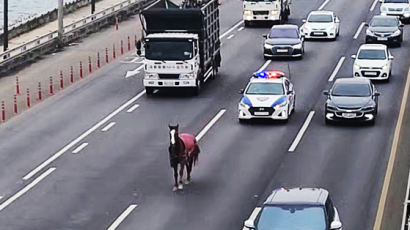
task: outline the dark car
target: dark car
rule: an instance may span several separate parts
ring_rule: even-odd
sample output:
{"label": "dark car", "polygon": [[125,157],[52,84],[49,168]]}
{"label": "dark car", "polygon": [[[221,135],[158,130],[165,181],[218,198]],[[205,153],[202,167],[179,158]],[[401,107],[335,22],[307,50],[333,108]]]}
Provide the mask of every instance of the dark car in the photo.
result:
{"label": "dark car", "polygon": [[374,16],[370,23],[371,24],[365,24],[369,27],[366,31],[366,43],[377,43],[394,44],[400,46],[403,39],[403,25],[400,21],[398,17],[394,16]]}
{"label": "dark car", "polygon": [[304,53],[304,38],[300,35],[298,27],[295,25],[274,25],[271,29],[270,33],[264,36],[265,40],[263,49],[265,58],[274,57],[301,57]]}
{"label": "dark car", "polygon": [[325,119],[326,123],[339,120],[349,120],[369,122],[369,123],[374,124],[376,118],[378,106],[378,97],[380,94],[370,80],[365,78],[341,78],[337,79],[329,91],[324,91],[324,93],[327,97],[325,108]]}
{"label": "dark car", "polygon": [[337,209],[335,208],[327,190],[319,188],[293,188],[291,189],[281,188],[274,190],[261,207],[255,209],[248,220],[246,221],[243,230],[254,230],[287,229],[292,230],[296,229],[311,230],[341,230],[342,226]]}

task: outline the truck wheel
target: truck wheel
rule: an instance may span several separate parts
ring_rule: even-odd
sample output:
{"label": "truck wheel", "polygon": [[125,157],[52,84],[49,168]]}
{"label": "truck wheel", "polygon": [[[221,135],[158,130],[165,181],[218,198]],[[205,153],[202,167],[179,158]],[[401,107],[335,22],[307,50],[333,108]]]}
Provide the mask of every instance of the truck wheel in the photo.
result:
{"label": "truck wheel", "polygon": [[244,23],[245,27],[249,27],[251,23],[249,22],[251,21],[244,21]]}
{"label": "truck wheel", "polygon": [[154,90],[154,88],[150,87],[145,87],[146,95],[150,96],[151,95],[153,94]]}
{"label": "truck wheel", "polygon": [[193,92],[195,96],[198,96],[199,95],[201,90],[202,82],[201,80],[197,80],[196,87],[194,87]]}
{"label": "truck wheel", "polygon": [[218,68],[217,70],[218,66],[217,68],[215,64],[212,70],[212,77],[210,78],[215,79],[217,76]]}

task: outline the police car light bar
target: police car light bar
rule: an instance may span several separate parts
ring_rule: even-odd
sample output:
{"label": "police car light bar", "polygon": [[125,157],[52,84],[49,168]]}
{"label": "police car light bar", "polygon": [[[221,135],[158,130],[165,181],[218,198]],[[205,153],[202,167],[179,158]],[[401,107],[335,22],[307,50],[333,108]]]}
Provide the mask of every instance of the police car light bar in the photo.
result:
{"label": "police car light bar", "polygon": [[279,71],[260,71],[253,74],[253,77],[258,78],[271,79],[275,79],[284,77],[286,75],[283,72]]}

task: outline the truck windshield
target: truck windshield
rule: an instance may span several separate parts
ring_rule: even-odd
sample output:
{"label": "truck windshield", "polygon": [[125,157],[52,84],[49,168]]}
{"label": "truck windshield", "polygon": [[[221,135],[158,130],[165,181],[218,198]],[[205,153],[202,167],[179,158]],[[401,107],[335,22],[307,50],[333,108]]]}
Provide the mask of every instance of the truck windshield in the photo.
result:
{"label": "truck windshield", "polygon": [[192,42],[184,41],[148,41],[145,47],[145,55],[147,59],[152,60],[168,60],[172,61],[183,60],[188,60],[193,58],[193,46]]}

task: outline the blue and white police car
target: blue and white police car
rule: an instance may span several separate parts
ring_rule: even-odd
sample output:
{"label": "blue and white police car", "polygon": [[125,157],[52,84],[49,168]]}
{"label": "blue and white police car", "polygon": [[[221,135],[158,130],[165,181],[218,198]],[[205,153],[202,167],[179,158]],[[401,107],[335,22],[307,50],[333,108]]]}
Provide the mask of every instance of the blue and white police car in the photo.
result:
{"label": "blue and white police car", "polygon": [[254,73],[245,89],[241,91],[242,97],[238,105],[239,115],[238,117],[240,122],[256,118],[264,118],[287,121],[295,109],[295,91],[293,85],[283,72],[279,71],[262,71]]}

